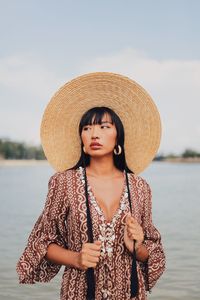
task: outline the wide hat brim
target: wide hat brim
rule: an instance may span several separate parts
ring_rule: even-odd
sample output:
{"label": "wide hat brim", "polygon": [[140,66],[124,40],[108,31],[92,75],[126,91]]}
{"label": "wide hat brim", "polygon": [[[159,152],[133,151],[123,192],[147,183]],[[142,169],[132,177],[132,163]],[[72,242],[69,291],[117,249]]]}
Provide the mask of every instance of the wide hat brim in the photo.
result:
{"label": "wide hat brim", "polygon": [[82,116],[88,109],[97,106],[106,106],[114,110],[120,118],[124,126],[125,134],[125,153],[127,165],[135,174],[139,174],[151,163],[157,152],[160,144],[161,132],[161,124],[159,112],[154,102],[148,93],[136,82],[122,75],[105,72],[99,72],[95,73],[90,73],[76,78],[67,83],[58,90],[52,98],[45,109],[41,124],[41,143],[46,157],[53,168],[57,171],[63,171],[74,166],[78,162],[81,152],[81,143],[78,131],[79,123]]}

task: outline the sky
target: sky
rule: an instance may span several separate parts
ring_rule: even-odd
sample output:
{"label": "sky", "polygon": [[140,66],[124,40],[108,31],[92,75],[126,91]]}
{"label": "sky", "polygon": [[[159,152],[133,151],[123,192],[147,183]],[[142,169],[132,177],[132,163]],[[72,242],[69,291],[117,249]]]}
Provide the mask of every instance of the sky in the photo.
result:
{"label": "sky", "polygon": [[145,88],[152,97],[160,113],[162,126],[162,134],[160,146],[158,150],[160,154],[181,153],[188,147],[200,152],[200,20],[199,16],[200,6],[200,1],[196,0],[145,0],[136,1],[102,0],[75,0],[71,1],[33,0],[0,0],[0,118],[0,138],[9,138],[16,141],[40,145],[40,124],[45,107],[53,95],[63,84],[77,76],[90,72],[105,71],[118,73],[127,76],[136,81]]}

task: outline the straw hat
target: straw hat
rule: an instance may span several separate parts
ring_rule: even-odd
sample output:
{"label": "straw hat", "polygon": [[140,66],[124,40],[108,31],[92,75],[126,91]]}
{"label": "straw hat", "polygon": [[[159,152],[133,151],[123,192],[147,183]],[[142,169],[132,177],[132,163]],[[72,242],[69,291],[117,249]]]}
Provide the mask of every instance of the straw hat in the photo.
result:
{"label": "straw hat", "polygon": [[81,118],[84,113],[91,108],[97,106],[106,106],[114,110],[120,118],[124,126],[125,132],[125,154],[128,167],[136,174],[142,172],[151,162],[155,156],[160,145],[161,131],[161,123],[159,113],[155,104],[149,94],[136,82],[122,75],[105,72],[99,72],[95,73],[91,73],[78,77],[63,85],[55,94],[50,101],[45,110],[41,124],[41,141],[44,152],[49,162],[55,170],[60,171],[70,168],[76,164],[79,159],[81,152],[81,144],[78,131],[78,126]]}

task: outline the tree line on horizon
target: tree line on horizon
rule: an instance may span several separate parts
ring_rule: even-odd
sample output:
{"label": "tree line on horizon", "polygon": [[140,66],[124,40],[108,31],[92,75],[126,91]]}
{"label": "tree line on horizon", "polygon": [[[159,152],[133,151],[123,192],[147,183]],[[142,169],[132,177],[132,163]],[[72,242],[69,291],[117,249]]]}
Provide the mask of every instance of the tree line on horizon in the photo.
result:
{"label": "tree line on horizon", "polygon": [[154,159],[154,160],[159,161],[161,161],[168,158],[172,159],[175,158],[200,158],[200,152],[198,152],[192,149],[189,148],[184,151],[184,152],[179,155],[174,155],[176,154],[171,153],[167,155],[158,154]]}
{"label": "tree line on horizon", "polygon": [[[26,143],[20,142],[11,141],[10,139],[1,139],[0,137],[0,159],[31,159],[42,160],[46,159],[41,145],[38,146],[28,145]],[[167,158],[173,158],[180,157],[184,158],[193,157],[200,157],[200,152],[187,148],[182,154],[178,155],[170,154],[166,155],[158,154],[157,155],[154,159],[154,160],[159,161],[163,160]]]}
{"label": "tree line on horizon", "polygon": [[41,146],[26,145],[28,144],[22,142],[18,142],[12,141],[8,139],[0,139],[0,159],[31,159],[42,160],[46,159],[43,150]]}

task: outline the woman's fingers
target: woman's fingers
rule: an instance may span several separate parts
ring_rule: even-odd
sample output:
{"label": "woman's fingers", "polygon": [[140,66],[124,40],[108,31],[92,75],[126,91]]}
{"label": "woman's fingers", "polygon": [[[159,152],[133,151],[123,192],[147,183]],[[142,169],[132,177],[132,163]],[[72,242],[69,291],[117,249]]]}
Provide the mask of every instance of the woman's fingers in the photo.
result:
{"label": "woman's fingers", "polygon": [[133,226],[127,226],[128,233],[130,231],[131,232],[135,231],[139,231],[140,229],[140,227],[135,225]]}
{"label": "woman's fingers", "polygon": [[88,260],[86,261],[93,263],[97,263],[99,260],[99,256],[97,257],[98,256],[87,255],[86,259]]}
{"label": "woman's fingers", "polygon": [[96,241],[93,243],[86,243],[84,244],[82,249],[86,250],[87,251],[94,251],[99,252],[101,248],[101,241]]}
{"label": "woman's fingers", "polygon": [[131,234],[142,234],[143,231],[142,230],[140,226],[127,226],[127,232]]}
{"label": "woman's fingers", "polygon": [[134,224],[138,224],[135,218],[132,217],[130,213],[128,213],[126,217],[126,223],[127,225]]}
{"label": "woman's fingers", "polygon": [[136,233],[128,233],[129,238],[137,240],[142,239],[141,235],[140,235]]}
{"label": "woman's fingers", "polygon": [[87,256],[90,255],[88,256],[99,257],[100,255],[100,251],[91,250],[90,248],[89,252],[87,249],[83,249],[82,252],[83,253]]}
{"label": "woman's fingers", "polygon": [[138,222],[137,223],[136,219],[131,216],[130,213],[128,213],[126,219],[125,229],[127,232],[128,237],[133,240],[133,239],[138,240],[143,240],[143,232],[142,228]]}
{"label": "woman's fingers", "polygon": [[90,263],[97,263],[99,261],[99,257],[95,256],[91,256],[90,254],[85,254],[82,258],[82,263],[86,264],[87,262]]}
{"label": "woman's fingers", "polygon": [[101,243],[102,242],[98,241],[100,243],[96,244],[98,243],[87,243],[86,242],[85,247],[90,250],[97,251],[97,252],[100,251],[101,247]]}
{"label": "woman's fingers", "polygon": [[127,227],[127,231],[131,233],[141,233],[142,231],[142,229],[138,226],[136,227]]}
{"label": "woman's fingers", "polygon": [[132,217],[130,213],[128,213],[125,220],[126,224],[129,225],[132,221]]}
{"label": "woman's fingers", "polygon": [[89,268],[95,268],[97,265],[97,263],[93,263],[89,262],[88,261],[87,266],[85,269],[87,270]]}
{"label": "woman's fingers", "polygon": [[88,249],[99,250],[101,247],[101,241],[96,241],[93,243],[87,243],[83,244],[83,248],[84,247]]}
{"label": "woman's fingers", "polygon": [[81,249],[80,256],[80,263],[81,265],[84,270],[88,268],[93,267],[95,268],[98,262],[99,262],[101,247],[101,241],[96,241],[93,243],[87,243],[83,244],[82,251]]}

